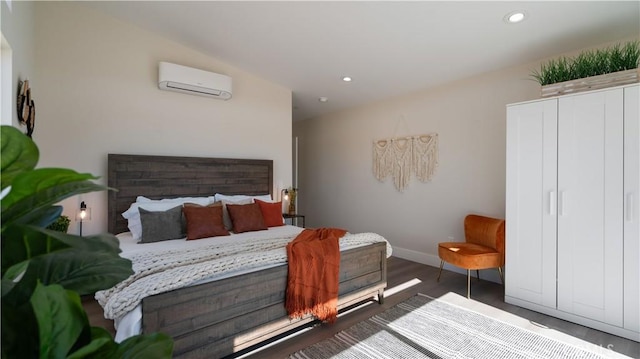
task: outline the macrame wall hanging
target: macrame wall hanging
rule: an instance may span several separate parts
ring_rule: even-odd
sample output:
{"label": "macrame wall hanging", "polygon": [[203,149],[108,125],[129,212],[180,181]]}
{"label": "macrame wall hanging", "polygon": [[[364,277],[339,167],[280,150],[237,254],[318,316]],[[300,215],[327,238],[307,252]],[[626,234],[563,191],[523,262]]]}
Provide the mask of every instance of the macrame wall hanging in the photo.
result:
{"label": "macrame wall hanging", "polygon": [[384,181],[387,176],[391,175],[396,189],[401,192],[407,187],[413,173],[421,182],[429,182],[433,176],[438,165],[438,134],[435,133],[421,135],[377,140],[373,142],[373,168],[374,176],[380,181]]}

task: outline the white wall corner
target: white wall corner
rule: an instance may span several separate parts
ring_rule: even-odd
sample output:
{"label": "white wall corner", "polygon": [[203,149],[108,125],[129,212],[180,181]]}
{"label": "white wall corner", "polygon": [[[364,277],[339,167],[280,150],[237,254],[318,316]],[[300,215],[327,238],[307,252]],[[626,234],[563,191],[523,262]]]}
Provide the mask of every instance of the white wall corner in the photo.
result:
{"label": "white wall corner", "polygon": [[12,100],[14,98],[12,88],[13,71],[12,62],[12,50],[10,45],[1,32],[0,34],[1,39],[0,48],[0,101],[1,105],[0,120],[0,124],[5,125],[12,125],[12,111],[15,107],[15,106]]}

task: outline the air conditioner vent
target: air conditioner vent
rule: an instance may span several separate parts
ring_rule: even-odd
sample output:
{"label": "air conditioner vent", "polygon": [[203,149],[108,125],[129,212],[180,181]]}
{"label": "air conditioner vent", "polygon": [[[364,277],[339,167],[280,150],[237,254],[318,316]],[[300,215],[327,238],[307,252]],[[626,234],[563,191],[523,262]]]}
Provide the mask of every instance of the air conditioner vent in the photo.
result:
{"label": "air conditioner vent", "polygon": [[160,62],[159,67],[159,76],[158,87],[163,90],[174,91],[183,93],[229,100],[232,96],[232,81],[231,77],[224,75],[184,66],[165,62]]}

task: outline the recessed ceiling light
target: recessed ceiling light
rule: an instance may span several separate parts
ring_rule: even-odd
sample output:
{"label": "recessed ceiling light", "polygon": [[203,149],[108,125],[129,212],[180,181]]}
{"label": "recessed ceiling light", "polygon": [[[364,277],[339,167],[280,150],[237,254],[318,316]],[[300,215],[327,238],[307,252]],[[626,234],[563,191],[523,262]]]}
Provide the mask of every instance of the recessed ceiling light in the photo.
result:
{"label": "recessed ceiling light", "polygon": [[522,22],[527,17],[527,13],[524,11],[518,10],[520,11],[514,11],[507,14],[503,19],[506,23],[511,23],[509,24]]}
{"label": "recessed ceiling light", "polygon": [[324,103],[328,102],[328,98],[326,97],[319,97],[319,99],[318,100],[323,103]]}
{"label": "recessed ceiling light", "polygon": [[351,82],[352,80],[352,78],[348,76],[344,76],[343,78],[342,76],[342,80],[345,82]]}

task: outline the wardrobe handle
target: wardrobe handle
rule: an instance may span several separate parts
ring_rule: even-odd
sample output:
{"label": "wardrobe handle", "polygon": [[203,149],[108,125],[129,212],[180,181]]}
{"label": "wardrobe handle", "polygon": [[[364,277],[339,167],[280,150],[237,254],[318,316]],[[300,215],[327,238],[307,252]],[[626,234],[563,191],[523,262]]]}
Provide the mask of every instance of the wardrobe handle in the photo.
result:
{"label": "wardrobe handle", "polygon": [[628,193],[626,197],[626,220],[630,222],[631,221],[633,220],[633,216],[634,198],[633,193]]}
{"label": "wardrobe handle", "polygon": [[553,216],[554,214],[555,216],[555,191],[550,191],[549,194],[549,215]]}
{"label": "wardrobe handle", "polygon": [[565,206],[565,191],[560,191],[559,206],[559,212],[560,216],[564,216],[566,215]]}

